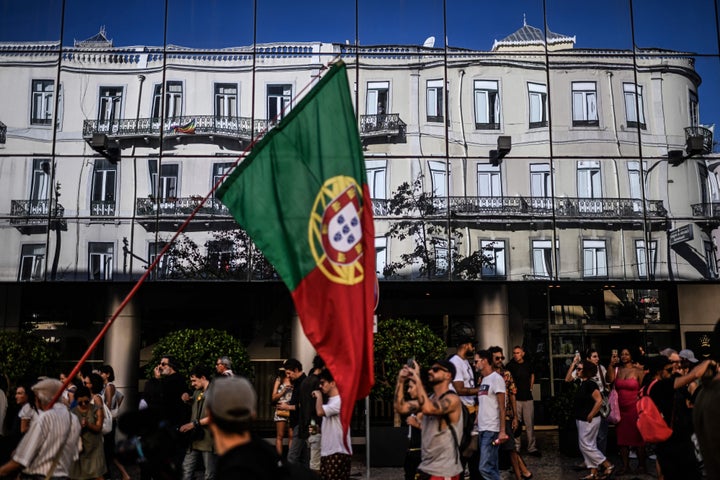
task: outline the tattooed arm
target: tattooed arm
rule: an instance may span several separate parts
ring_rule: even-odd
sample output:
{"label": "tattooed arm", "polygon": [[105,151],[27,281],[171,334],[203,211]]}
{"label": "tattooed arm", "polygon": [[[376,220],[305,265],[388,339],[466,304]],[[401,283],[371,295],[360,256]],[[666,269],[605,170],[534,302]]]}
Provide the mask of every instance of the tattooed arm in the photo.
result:
{"label": "tattooed arm", "polygon": [[404,389],[405,384],[409,379],[410,371],[404,366],[403,369],[399,372],[395,388],[394,403],[394,407],[397,413],[404,415],[418,412],[419,410],[418,401],[413,399],[407,401]]}

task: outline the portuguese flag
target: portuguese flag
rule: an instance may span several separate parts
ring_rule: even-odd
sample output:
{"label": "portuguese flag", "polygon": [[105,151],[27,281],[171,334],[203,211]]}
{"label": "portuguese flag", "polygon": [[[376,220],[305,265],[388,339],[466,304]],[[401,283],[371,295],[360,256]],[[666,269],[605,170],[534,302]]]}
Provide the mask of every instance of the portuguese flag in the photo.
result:
{"label": "portuguese flag", "polygon": [[372,332],[376,280],[373,217],[363,155],[344,62],[334,64],[319,82],[286,116],[279,124],[267,133],[218,189],[217,195],[275,268],[290,291],[305,334],[334,376],[342,401],[341,421],[347,432],[356,401],[367,396],[374,382]]}

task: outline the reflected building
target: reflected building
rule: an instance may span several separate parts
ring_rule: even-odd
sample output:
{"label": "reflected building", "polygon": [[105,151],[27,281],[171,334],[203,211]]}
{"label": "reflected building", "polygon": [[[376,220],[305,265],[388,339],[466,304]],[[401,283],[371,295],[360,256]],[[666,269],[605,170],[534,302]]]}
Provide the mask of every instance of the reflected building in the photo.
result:
{"label": "reflected building", "polygon": [[29,324],[66,339],[66,361],[76,357],[193,211],[196,215],[157,266],[95,359],[134,368],[140,351],[170,329],[199,324],[228,329],[244,339],[257,366],[295,354],[308,357],[286,289],[222,204],[209,191],[266,130],[273,128],[327,63],[340,56],[346,63],[364,148],[375,219],[381,319],[396,316],[422,318],[452,343],[453,332],[473,327],[482,346],[526,344],[538,364],[540,395],[548,396],[575,350],[592,346],[606,355],[621,344],[687,347],[683,332],[710,330],[715,318],[705,318],[718,294],[716,249],[720,209],[712,126],[700,125],[698,88],[701,82],[691,53],[653,49],[620,50],[575,48],[575,37],[524,25],[484,51],[426,45],[361,46],[319,42],[277,43],[213,50],[174,47],[116,47],[105,32],[70,46],[40,42],[0,44],[0,222],[0,278],[4,328]]}

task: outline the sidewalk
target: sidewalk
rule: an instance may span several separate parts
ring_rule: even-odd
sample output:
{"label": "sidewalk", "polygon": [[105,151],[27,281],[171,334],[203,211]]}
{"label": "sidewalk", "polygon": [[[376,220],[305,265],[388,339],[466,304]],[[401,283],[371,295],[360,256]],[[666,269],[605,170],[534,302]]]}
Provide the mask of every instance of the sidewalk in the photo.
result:
{"label": "sidewalk", "polygon": [[[541,457],[534,457],[523,453],[523,457],[529,469],[533,474],[533,479],[542,480],[576,480],[587,475],[590,471],[577,469],[577,465],[582,464],[582,457],[570,457],[559,453],[559,438],[557,430],[540,430],[536,432],[537,443],[542,455]],[[374,480],[403,480],[405,471],[401,468],[370,468],[370,478]],[[363,449],[357,452],[353,459],[351,477],[359,480],[366,478],[365,454]],[[654,461],[648,460],[648,468],[652,475],[644,475],[628,474],[621,476],[615,474],[613,478],[620,478],[630,480],[647,480],[656,479]],[[618,468],[622,465],[618,454],[614,452],[609,452],[608,458]],[[509,472],[501,472],[502,479],[514,479],[514,475]],[[631,460],[631,466],[635,465],[636,460]]]}

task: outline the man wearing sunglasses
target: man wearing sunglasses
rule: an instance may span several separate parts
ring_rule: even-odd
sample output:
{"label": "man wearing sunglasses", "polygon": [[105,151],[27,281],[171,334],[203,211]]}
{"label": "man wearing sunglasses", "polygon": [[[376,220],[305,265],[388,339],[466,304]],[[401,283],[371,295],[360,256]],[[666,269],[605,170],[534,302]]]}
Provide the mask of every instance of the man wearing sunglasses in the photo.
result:
{"label": "man wearing sunglasses", "polygon": [[[458,480],[463,469],[448,422],[456,432],[462,432],[463,428],[462,408],[460,399],[451,388],[451,383],[456,375],[455,365],[447,360],[437,360],[427,372],[427,382],[433,391],[429,395],[424,386],[420,367],[414,360],[411,366],[405,365],[398,375],[395,393],[395,410],[402,415],[422,412],[421,462],[418,468],[416,479],[421,480],[436,480],[445,479]],[[417,399],[405,399],[404,384],[411,379],[414,383],[417,391]]]}

